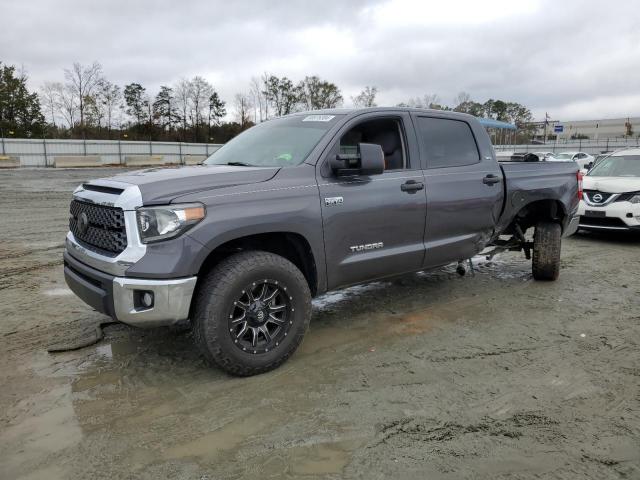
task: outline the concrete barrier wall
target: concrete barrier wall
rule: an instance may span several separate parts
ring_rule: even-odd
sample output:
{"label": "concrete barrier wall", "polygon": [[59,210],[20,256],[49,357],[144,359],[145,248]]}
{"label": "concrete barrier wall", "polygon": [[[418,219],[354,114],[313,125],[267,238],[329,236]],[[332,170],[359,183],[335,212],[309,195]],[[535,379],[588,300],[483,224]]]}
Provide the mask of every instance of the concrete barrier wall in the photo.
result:
{"label": "concrete barrier wall", "polygon": [[164,164],[164,157],[161,155],[138,155],[134,156],[126,156],[124,162],[126,166],[155,166]]}
{"label": "concrete barrier wall", "polygon": [[53,166],[56,168],[69,168],[92,167],[98,167],[102,165],[101,157],[97,156],[57,156],[53,158]]}
{"label": "concrete barrier wall", "polygon": [[20,160],[18,157],[8,156],[0,156],[0,168],[15,168],[20,166]]}
{"label": "concrete barrier wall", "polygon": [[184,157],[184,164],[187,165],[198,165],[202,163],[207,157],[206,155],[188,155]]}

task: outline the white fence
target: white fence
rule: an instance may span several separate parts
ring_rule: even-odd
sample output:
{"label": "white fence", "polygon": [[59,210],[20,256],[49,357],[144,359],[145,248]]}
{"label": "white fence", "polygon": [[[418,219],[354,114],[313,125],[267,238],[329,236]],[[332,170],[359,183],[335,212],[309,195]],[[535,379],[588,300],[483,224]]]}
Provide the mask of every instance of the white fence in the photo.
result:
{"label": "white fence", "polygon": [[495,151],[522,152],[550,152],[577,151],[593,154],[598,154],[623,148],[636,147],[640,147],[640,139],[636,138],[623,139],[610,138],[612,139],[592,140],[571,140],[549,141],[545,144],[513,145],[494,145]]}
{"label": "white fence", "polygon": [[8,157],[17,162],[18,166],[37,167],[54,166],[63,159],[72,164],[74,160],[79,161],[83,159],[92,164],[101,165],[185,164],[198,163],[220,148],[220,144],[158,142],[103,140],[58,140],[1,138],[0,143],[0,156]]}

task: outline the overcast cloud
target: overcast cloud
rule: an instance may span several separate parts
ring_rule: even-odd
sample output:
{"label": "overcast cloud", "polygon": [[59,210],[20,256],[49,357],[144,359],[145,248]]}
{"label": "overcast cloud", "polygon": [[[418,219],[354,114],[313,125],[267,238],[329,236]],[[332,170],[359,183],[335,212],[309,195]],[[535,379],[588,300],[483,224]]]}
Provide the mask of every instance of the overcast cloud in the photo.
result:
{"label": "overcast cloud", "polygon": [[82,63],[101,62],[108,79],[119,84],[139,82],[153,95],[161,84],[172,84],[182,77],[203,76],[230,102],[235,92],[247,91],[250,78],[265,71],[298,80],[307,75],[316,74],[340,85],[346,102],[367,84],[379,87],[379,105],[392,105],[415,96],[437,93],[448,105],[459,91],[467,91],[476,102],[492,98],[517,101],[530,107],[538,120],[548,111],[554,119],[564,120],[640,116],[640,4],[635,1],[494,0],[446,1],[333,1],[173,1],[108,0],[98,1],[1,0],[2,24],[0,31],[0,61],[25,67],[32,88],[38,88],[46,81],[63,80],[63,70],[77,60]]}

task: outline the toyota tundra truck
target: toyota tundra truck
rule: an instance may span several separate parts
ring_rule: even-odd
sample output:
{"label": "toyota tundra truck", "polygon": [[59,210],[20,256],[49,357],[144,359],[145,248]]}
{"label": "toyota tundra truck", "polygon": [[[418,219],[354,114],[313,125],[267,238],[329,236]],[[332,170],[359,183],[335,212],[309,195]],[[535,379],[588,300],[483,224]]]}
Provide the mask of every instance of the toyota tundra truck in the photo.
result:
{"label": "toyota tundra truck", "polygon": [[90,306],[120,322],[139,327],[155,327],[190,321],[197,346],[209,362],[234,375],[247,376],[272,370],[287,360],[300,344],[311,320],[311,298],[330,290],[410,272],[426,270],[468,259],[482,251],[518,250],[531,259],[534,280],[555,280],[559,274],[561,237],[572,234],[578,226],[577,207],[582,194],[577,164],[570,162],[497,162],[489,136],[477,118],[461,113],[403,108],[347,109],[327,110],[293,114],[261,123],[231,140],[198,166],[132,171],[82,184],[73,192],[64,259],[64,274],[70,289]]}

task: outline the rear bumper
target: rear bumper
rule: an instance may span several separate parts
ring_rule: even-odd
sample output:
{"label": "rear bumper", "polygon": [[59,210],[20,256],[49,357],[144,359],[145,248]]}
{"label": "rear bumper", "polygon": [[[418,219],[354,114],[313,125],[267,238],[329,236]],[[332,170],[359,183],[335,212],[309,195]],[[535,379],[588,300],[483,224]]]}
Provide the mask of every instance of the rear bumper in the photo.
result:
{"label": "rear bumper", "polygon": [[[170,325],[188,318],[191,301],[198,277],[163,280],[152,280],[113,276],[99,271],[79,261],[65,251],[64,256],[64,270],[65,280],[71,290],[86,303],[98,311],[118,321],[137,327],[152,327]],[[153,297],[153,304],[149,307],[143,307],[138,300],[143,292],[150,292]]]}

